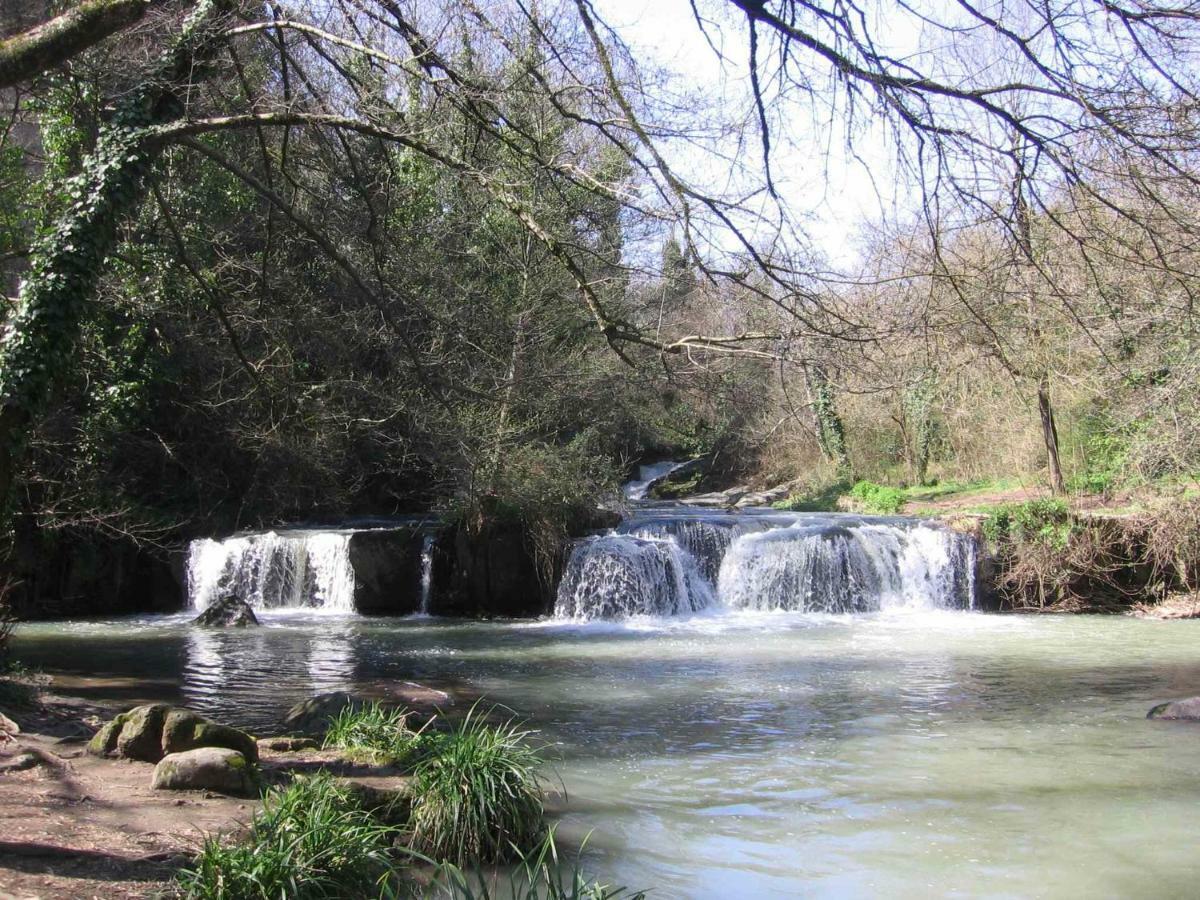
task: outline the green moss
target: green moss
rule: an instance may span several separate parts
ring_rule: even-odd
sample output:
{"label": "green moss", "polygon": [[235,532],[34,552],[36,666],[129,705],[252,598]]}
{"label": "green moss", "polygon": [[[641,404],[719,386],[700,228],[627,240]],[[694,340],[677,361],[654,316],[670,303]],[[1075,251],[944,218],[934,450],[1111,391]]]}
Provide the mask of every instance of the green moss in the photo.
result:
{"label": "green moss", "polygon": [[703,477],[703,473],[698,471],[681,481],[672,481],[668,478],[661,481],[652,486],[649,493],[653,499],[668,500],[688,496],[697,490]]}
{"label": "green moss", "polygon": [[115,751],[117,739],[124,724],[126,717],[123,713],[106,724],[92,737],[87,746],[87,752],[97,756],[105,756]]}

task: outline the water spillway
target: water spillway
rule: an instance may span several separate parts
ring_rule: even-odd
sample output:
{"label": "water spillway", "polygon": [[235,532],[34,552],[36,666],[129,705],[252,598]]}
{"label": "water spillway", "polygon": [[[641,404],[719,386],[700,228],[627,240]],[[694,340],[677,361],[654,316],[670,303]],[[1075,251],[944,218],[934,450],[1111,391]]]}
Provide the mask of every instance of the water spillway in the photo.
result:
{"label": "water spillway", "polygon": [[364,526],[329,529],[294,528],[235,535],[219,539],[198,539],[189,544],[187,567],[188,606],[200,611],[222,597],[233,595],[259,610],[293,609],[338,613],[428,613],[433,603],[433,577],[436,531],[432,522],[414,519]]}
{"label": "water spillway", "polygon": [[349,534],[342,532],[310,532],[284,533],[270,532],[236,536],[221,540],[205,539],[193,541],[189,547],[187,576],[189,604],[195,609],[202,610],[224,595],[232,594],[258,609],[294,608],[319,608],[324,610],[346,612],[353,611],[355,580],[349,557]]}
{"label": "water spillway", "polygon": [[704,510],[673,504],[638,508],[612,532],[583,539],[574,544],[558,591],[555,616],[580,620],[621,618],[632,615],[671,616],[708,609],[778,610],[833,613],[868,612],[899,608],[970,609],[974,602],[975,545],[973,539],[936,524],[914,519],[826,513],[783,513],[768,509]]}

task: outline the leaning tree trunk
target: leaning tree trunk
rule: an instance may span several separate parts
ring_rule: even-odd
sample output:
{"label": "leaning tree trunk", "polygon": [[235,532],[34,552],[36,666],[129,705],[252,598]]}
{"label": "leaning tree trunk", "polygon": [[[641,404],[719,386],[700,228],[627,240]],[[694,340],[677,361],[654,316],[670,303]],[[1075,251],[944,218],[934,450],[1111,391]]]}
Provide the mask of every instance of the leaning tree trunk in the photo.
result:
{"label": "leaning tree trunk", "polygon": [[1065,485],[1061,469],[1057,430],[1051,401],[1049,377],[1043,373],[1038,385],[1038,402],[1044,443],[1046,448],[1049,473],[1052,493],[1057,496],[1065,493]]}
{"label": "leaning tree trunk", "polygon": [[221,15],[233,8],[237,0],[200,0],[141,87],[123,100],[100,132],[94,151],[83,160],[81,172],[68,182],[65,208],[53,230],[35,246],[29,271],[21,289],[16,313],[5,323],[6,330],[0,346],[0,506],[7,509],[15,472],[24,455],[30,430],[44,410],[57,383],[71,367],[82,320],[116,235],[118,220],[137,206],[144,194],[146,176],[160,150],[158,143],[144,141],[145,129],[175,119],[181,112],[180,90],[196,78],[195,64],[210,56],[222,40]]}

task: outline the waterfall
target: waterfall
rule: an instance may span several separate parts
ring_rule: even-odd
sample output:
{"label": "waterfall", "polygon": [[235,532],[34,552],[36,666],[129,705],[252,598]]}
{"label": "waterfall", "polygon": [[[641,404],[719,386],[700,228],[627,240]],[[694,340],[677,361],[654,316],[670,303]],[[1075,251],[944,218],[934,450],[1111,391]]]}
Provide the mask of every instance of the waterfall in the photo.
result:
{"label": "waterfall", "polygon": [[328,611],[350,612],[354,610],[355,579],[349,556],[349,534],[345,532],[313,532],[277,533],[273,531],[218,540],[204,539],[191,542],[188,556],[187,577],[189,604],[200,611],[225,594],[233,594],[257,609],[288,608],[317,608]]}
{"label": "waterfall", "polygon": [[961,590],[962,545],[970,541],[948,530],[921,526],[902,528],[891,525],[865,524],[854,527],[808,527],[801,525],[743,537],[734,543],[720,564],[718,592],[724,602],[733,608],[839,613],[899,608],[930,609],[970,606],[970,595]]}
{"label": "waterfall", "polygon": [[639,466],[637,478],[624,484],[622,490],[625,497],[630,500],[644,500],[649,490],[653,484],[669,475],[673,471],[689,463],[686,461],[668,461]]}
{"label": "waterfall", "polygon": [[609,534],[582,539],[574,545],[557,596],[555,616],[576,619],[619,618],[637,614],[665,616],[691,612],[713,605],[734,609],[846,613],[897,609],[957,609],[973,607],[975,551],[972,539],[942,527],[912,520],[818,514],[729,514],[674,511],[634,518]]}
{"label": "waterfall", "polygon": [[665,616],[696,611],[714,602],[712,589],[695,564],[695,560],[672,539],[660,539],[623,535],[607,535],[583,539],[573,547],[558,593],[555,611],[556,617],[583,619],[616,618],[639,614]]}
{"label": "waterfall", "polygon": [[430,533],[423,536],[420,559],[420,589],[418,613],[422,615],[429,615],[431,607],[435,535]]}

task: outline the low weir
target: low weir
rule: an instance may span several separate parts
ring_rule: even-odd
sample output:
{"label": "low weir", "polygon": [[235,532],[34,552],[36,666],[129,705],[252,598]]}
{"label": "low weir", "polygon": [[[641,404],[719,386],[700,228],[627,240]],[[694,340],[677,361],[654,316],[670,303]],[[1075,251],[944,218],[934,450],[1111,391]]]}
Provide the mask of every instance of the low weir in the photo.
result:
{"label": "low weir", "polygon": [[429,613],[433,588],[436,524],[426,519],[405,520],[334,529],[300,528],[241,534],[221,539],[201,539],[190,542],[187,563],[188,605],[198,612],[225,595],[234,595],[259,610],[292,609],[337,613],[357,612],[390,614]]}
{"label": "low weir", "polygon": [[975,545],[973,539],[937,525],[913,519],[822,513],[780,513],[770,510],[700,510],[674,505],[637,509],[611,533],[584,538],[574,544],[558,591],[555,616],[579,620],[620,618],[634,615],[669,616],[715,609],[779,610],[831,613],[870,612],[896,608],[965,609],[974,606]]}
{"label": "low weir", "polygon": [[[771,509],[711,509],[643,500],[651,485],[680,464],[664,463],[642,467],[638,478],[625,487],[627,514],[614,529],[579,538],[570,549],[553,604],[553,616],[565,620],[621,619],[633,616],[669,617],[732,610],[858,613],[897,609],[967,609],[975,607],[975,539],[925,520],[831,513],[782,512]],[[189,604],[198,611],[229,593],[261,610],[298,609],[338,613],[425,614],[444,612],[449,568],[442,539],[444,527],[428,518],[371,523],[368,527],[285,529],[191,542],[187,574]]]}

